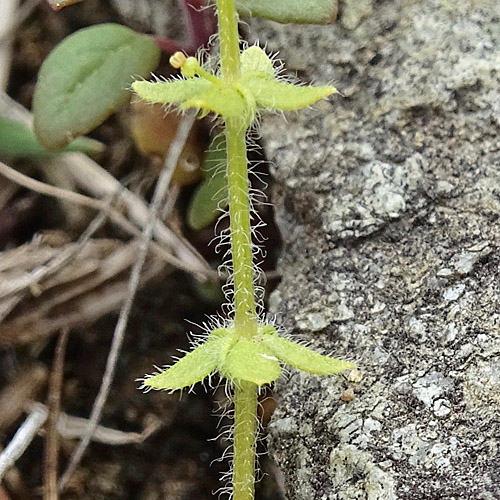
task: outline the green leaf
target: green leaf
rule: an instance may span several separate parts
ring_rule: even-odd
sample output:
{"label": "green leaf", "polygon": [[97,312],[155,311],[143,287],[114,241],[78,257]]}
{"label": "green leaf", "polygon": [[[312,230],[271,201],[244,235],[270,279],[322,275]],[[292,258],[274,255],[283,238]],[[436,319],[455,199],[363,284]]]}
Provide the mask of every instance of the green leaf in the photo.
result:
{"label": "green leaf", "polygon": [[228,187],[226,174],[227,154],[225,136],[223,133],[214,138],[208,150],[205,155],[202,167],[204,179],[193,195],[188,211],[188,223],[191,228],[195,230],[201,229],[212,223],[218,216],[221,210],[227,206],[228,196]]}
{"label": "green leaf", "polygon": [[336,88],[329,86],[300,86],[279,82],[273,79],[249,76],[244,79],[244,87],[254,96],[257,103],[260,107],[271,110],[297,110],[313,104],[319,100],[328,96],[336,92]]}
{"label": "green leaf", "polygon": [[257,46],[251,46],[242,52],[240,60],[241,62],[241,71],[243,75],[247,74],[267,77],[274,77],[274,68],[271,60],[264,50]]}
{"label": "green leaf", "polygon": [[212,84],[209,88],[196,96],[183,102],[181,108],[190,108],[192,107],[215,113],[226,118],[239,118],[248,114],[247,102],[243,95],[235,88]]}
{"label": "green leaf", "polygon": [[101,123],[112,113],[127,102],[131,95],[129,89],[132,82],[139,77],[146,77],[156,66],[159,60],[160,52],[154,41],[127,28],[116,24],[103,24],[83,29],[70,36],[57,45],[44,62],[40,70],[33,100],[34,128],[38,140],[48,149],[59,149],[70,143],[73,139],[88,132]]}
{"label": "green leaf", "polygon": [[229,380],[243,380],[255,383],[259,386],[272,382],[278,379],[281,373],[281,369],[279,361],[273,354],[273,352],[261,342],[253,339],[240,339],[231,348],[225,360],[220,368],[221,373]]}
{"label": "green leaf", "polygon": [[255,17],[260,17],[284,23],[315,24],[326,24],[333,23],[336,19],[338,7],[338,0],[237,0],[237,7],[239,12],[243,15]]}
{"label": "green leaf", "polygon": [[193,385],[201,381],[217,369],[217,352],[214,352],[210,340],[204,343],[187,354],[166,370],[161,373],[145,379],[143,386],[156,389],[179,390]]}
{"label": "green leaf", "polygon": [[300,345],[293,341],[280,337],[275,334],[267,334],[262,336],[262,341],[273,353],[278,358],[283,362],[298,369],[312,374],[323,375],[336,374],[344,370],[356,368],[356,365],[350,362],[335,359],[319,354],[304,346]]}
{"label": "green leaf", "polygon": [[94,155],[104,150],[104,145],[98,141],[88,138],[80,137],[61,150],[57,152],[47,150],[39,143],[31,128],[20,122],[6,118],[0,116],[0,155],[4,157],[29,157],[43,159],[48,158],[60,153],[69,152],[79,152],[90,155]]}
{"label": "green leaf", "polygon": [[166,370],[156,375],[145,378],[143,385],[149,387],[156,389],[177,390],[191,386],[203,380],[217,369],[228,353],[234,340],[234,332],[225,328],[220,328],[212,331],[206,341],[187,354]]}
{"label": "green leaf", "polygon": [[175,80],[167,82],[159,82],[159,83],[143,81],[137,81],[132,84],[132,89],[144,100],[155,103],[168,104],[166,103],[179,104],[190,99],[194,99],[197,95],[211,87],[211,83],[205,79],[196,77],[184,80]]}

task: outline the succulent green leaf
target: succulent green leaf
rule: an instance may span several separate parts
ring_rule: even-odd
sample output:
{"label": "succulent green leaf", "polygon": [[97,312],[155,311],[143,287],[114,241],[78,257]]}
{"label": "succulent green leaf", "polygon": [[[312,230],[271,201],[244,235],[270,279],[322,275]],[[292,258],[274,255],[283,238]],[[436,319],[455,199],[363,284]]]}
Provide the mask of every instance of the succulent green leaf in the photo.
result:
{"label": "succulent green leaf", "polygon": [[205,79],[196,77],[184,80],[175,80],[167,82],[158,82],[136,81],[132,84],[132,90],[140,96],[144,100],[155,103],[168,104],[179,104],[187,100],[194,99],[199,94],[211,87],[211,83]]}
{"label": "succulent green leaf", "polygon": [[226,118],[238,118],[248,115],[247,102],[243,95],[235,88],[212,84],[209,88],[196,96],[183,102],[181,108],[190,108],[192,107],[215,113]]}
{"label": "succulent green leaf", "polygon": [[216,370],[218,358],[217,343],[220,339],[213,339],[209,338],[205,343],[200,345],[180,359],[173,365],[161,373],[145,379],[144,386],[156,389],[175,390],[179,390],[193,385],[201,381]]}
{"label": "succulent green leaf", "polygon": [[312,374],[323,375],[336,374],[344,370],[356,368],[356,365],[350,362],[339,360],[325,356],[315,352],[308,348],[290,340],[280,337],[276,334],[262,335],[262,342],[270,349],[273,354],[283,362],[298,369]]}
{"label": "succulent green leaf", "polygon": [[274,68],[271,60],[264,50],[257,46],[251,46],[243,51],[240,58],[241,64],[241,71],[243,75],[247,74],[268,77],[274,77]]}
{"label": "succulent green leaf", "polygon": [[59,149],[70,143],[73,139],[88,132],[101,123],[111,114],[127,102],[130,97],[129,87],[135,78],[147,76],[156,66],[159,60],[160,52],[154,41],[127,28],[116,24],[102,24],[80,30],[65,39],[52,51],[44,62],[40,70],[33,100],[34,124],[35,133],[40,143],[48,149]]}
{"label": "succulent green leaf", "polygon": [[104,150],[104,146],[101,142],[88,138],[80,137],[61,150],[56,152],[45,149],[38,141],[31,128],[18,121],[9,119],[4,117],[0,117],[0,156],[7,157],[28,157],[38,159],[44,159],[52,157],[56,154],[67,152],[79,152],[90,155],[98,154]]}
{"label": "succulent green leaf", "polygon": [[282,23],[317,24],[326,24],[333,23],[336,19],[338,7],[338,0],[237,0],[237,8],[241,14],[254,17],[261,17]]}
{"label": "succulent green leaf", "polygon": [[261,386],[265,384],[273,382],[279,378],[281,371],[281,367],[279,361],[274,355],[272,351],[261,342],[253,339],[239,339],[230,349],[222,365],[219,369],[224,376],[230,380],[242,380],[251,382]]}
{"label": "succulent green leaf", "polygon": [[228,188],[226,172],[227,157],[226,143],[224,134],[220,134],[214,138],[205,155],[202,166],[202,170],[204,178],[202,182],[194,194],[188,210],[188,224],[193,229],[198,230],[212,223],[217,217],[222,209],[227,206],[228,194]]}
{"label": "succulent green leaf", "polygon": [[244,86],[254,97],[259,106],[271,110],[280,110],[284,111],[291,110],[297,110],[308,106],[336,92],[336,88],[329,86],[299,86],[291,84],[279,82],[273,79],[249,76],[244,79]]}

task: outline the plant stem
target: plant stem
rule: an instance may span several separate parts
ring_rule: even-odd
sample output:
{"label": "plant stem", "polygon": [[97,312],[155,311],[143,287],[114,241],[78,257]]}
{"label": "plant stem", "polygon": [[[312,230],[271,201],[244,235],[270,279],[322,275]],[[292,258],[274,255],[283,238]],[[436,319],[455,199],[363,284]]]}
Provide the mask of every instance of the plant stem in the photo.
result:
{"label": "plant stem", "polygon": [[235,400],[234,455],[233,472],[233,500],[254,500],[254,494],[255,472],[256,448],[257,416],[257,386],[250,382],[240,381],[238,386],[236,387],[234,396]]}
{"label": "plant stem", "polygon": [[240,121],[232,121],[228,120],[225,128],[227,145],[228,161],[229,206],[232,262],[234,279],[234,322],[236,331],[243,337],[252,338],[257,332],[257,317],[255,299],[251,228],[250,204],[249,199],[249,184],[247,166],[245,130]]}
{"label": "plant stem", "polygon": [[[227,166],[232,264],[234,280],[234,326],[238,335],[245,338],[253,338],[257,333],[258,321],[255,296],[249,184],[247,162],[246,133],[247,126],[245,117],[226,120],[225,129],[227,148]],[[257,420],[257,386],[253,382],[235,381],[235,391],[234,395],[235,415],[233,477],[233,500],[254,500]],[[241,74],[238,26],[238,17],[235,7],[235,0],[217,0],[222,80],[229,85],[238,81]]]}
{"label": "plant stem", "polygon": [[222,74],[222,78],[229,83],[237,79],[240,75],[239,35],[238,30],[238,17],[235,6],[235,0],[217,0],[217,10],[219,30],[220,46],[220,58]]}
{"label": "plant stem", "polygon": [[[249,184],[247,166],[246,133],[246,125],[245,118],[227,120],[225,129],[227,145],[230,225],[232,262],[234,279],[234,306],[235,316],[234,320],[236,329],[242,337],[252,338],[257,332],[257,319],[255,298],[249,191]],[[240,74],[238,19],[234,0],[217,0],[222,78],[226,82],[230,84],[239,78]]]}

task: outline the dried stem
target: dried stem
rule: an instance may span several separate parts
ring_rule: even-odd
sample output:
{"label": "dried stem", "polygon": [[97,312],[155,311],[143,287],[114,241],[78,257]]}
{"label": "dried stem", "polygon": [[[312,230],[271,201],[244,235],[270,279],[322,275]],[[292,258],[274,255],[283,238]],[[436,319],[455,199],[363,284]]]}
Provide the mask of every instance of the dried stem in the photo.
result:
{"label": "dried stem", "polygon": [[49,412],[43,407],[34,406],[32,411],[16,433],[6,448],[0,454],[0,481],[7,470],[14,465],[16,461],[24,452],[45,422]]}
{"label": "dried stem", "polygon": [[58,450],[59,452],[57,423],[60,415],[61,399],[61,395],[63,382],[64,360],[69,333],[69,329],[63,329],[60,335],[56,346],[54,360],[50,379],[48,400],[49,414],[46,426],[46,441],[44,471],[44,500],[58,500],[57,480],[58,460]]}

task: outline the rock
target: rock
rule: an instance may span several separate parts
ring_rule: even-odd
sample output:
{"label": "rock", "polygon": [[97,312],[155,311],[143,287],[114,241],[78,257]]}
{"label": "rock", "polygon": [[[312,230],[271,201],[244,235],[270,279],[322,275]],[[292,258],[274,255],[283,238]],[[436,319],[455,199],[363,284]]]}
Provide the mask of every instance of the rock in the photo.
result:
{"label": "rock", "polygon": [[464,293],[465,288],[465,284],[460,284],[453,286],[444,290],[443,294],[443,298],[448,302],[456,300]]}
{"label": "rock", "polygon": [[340,398],[353,383],[344,376],[324,378],[295,373],[276,384],[280,403],[269,430],[270,453],[286,477],[288,500],[349,500],[500,499],[500,420],[500,132],[500,13],[496,0],[420,0],[342,2],[339,24],[324,27],[283,25],[257,20],[250,21],[250,41],[259,39],[284,59],[288,68],[319,84],[334,82],[342,94],[307,111],[289,115],[287,123],[279,116],[265,116],[262,122],[263,139],[275,179],[274,204],[286,247],[279,263],[283,278],[271,306],[285,327],[322,351],[355,360],[364,377],[354,384],[355,399],[345,402]]}
{"label": "rock", "polygon": [[373,5],[373,0],[343,0],[341,7],[342,7],[340,21],[343,26],[348,29],[355,29],[360,23],[362,19],[372,14]]}

